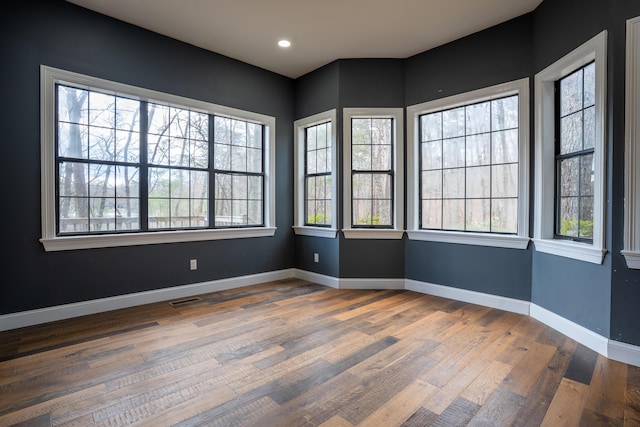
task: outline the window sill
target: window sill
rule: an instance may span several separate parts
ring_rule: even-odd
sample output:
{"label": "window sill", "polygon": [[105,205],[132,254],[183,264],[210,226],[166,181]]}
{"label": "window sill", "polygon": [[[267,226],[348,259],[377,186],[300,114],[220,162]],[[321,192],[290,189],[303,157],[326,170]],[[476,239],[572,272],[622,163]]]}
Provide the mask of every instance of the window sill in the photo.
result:
{"label": "window sill", "polygon": [[330,238],[335,238],[337,234],[338,230],[333,228],[318,227],[304,226],[293,226],[294,233],[297,235],[311,236],[315,237]]}
{"label": "window sill", "polygon": [[530,239],[527,237],[522,237],[511,235],[497,235],[482,233],[471,233],[448,231],[439,231],[416,230],[407,232],[409,239],[414,240],[439,242],[483,246],[517,249],[527,249]]}
{"label": "window sill", "polygon": [[163,231],[147,233],[133,233],[86,236],[70,236],[40,239],[46,251],[57,251],[111,247],[115,247],[156,244],[186,242],[231,239],[261,237],[270,237],[275,235],[276,227],[253,227],[251,228],[205,230]]}
{"label": "window sill", "polygon": [[621,251],[621,252],[624,257],[625,257],[628,268],[635,269],[640,269],[640,251],[630,251],[625,250]]}
{"label": "window sill", "polygon": [[398,240],[402,239],[404,234],[404,230],[380,229],[344,229],[343,232],[345,239],[375,239]]}
{"label": "window sill", "polygon": [[605,255],[607,251],[604,248],[600,249],[588,244],[576,242],[568,241],[545,239],[534,239],[534,242],[536,251],[592,263],[598,264],[602,264]]}

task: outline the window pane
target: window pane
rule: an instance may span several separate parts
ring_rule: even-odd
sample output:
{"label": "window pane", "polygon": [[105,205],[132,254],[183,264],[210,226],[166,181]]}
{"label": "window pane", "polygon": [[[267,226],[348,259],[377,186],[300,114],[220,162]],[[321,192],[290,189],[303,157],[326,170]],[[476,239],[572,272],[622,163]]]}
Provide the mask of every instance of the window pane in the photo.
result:
{"label": "window pane", "polygon": [[595,144],[595,131],[596,133],[595,124],[595,107],[590,107],[584,110],[583,134],[584,136],[584,149],[594,148]]}
{"label": "window pane", "polygon": [[436,113],[428,114],[421,116],[421,141],[430,141],[442,139],[442,115],[441,111]]}
{"label": "window pane", "polygon": [[79,159],[88,159],[88,127],[76,124],[60,122],[58,126],[58,156]]}
{"label": "window pane", "polygon": [[371,200],[353,200],[353,225],[373,225],[372,211]]}
{"label": "window pane", "polygon": [[387,226],[391,225],[391,213],[392,211],[391,200],[387,199],[388,200],[374,200],[372,206],[372,214],[371,225],[382,225]]}
{"label": "window pane", "polygon": [[576,197],[561,197],[560,200],[559,226],[560,226],[559,234],[564,236],[577,237],[579,224],[578,220],[579,216],[579,199]]}
{"label": "window pane", "polygon": [[452,200],[443,200],[442,228],[448,230],[454,230],[461,231],[465,230],[465,203],[464,199],[454,199]]}
{"label": "window pane", "polygon": [[372,156],[371,169],[373,170],[386,171],[391,170],[392,158],[392,150],[390,145],[373,145],[372,148]]}
{"label": "window pane", "polygon": [[159,165],[169,165],[169,147],[170,145],[168,137],[152,135],[148,135],[148,162],[152,164]]}
{"label": "window pane", "polygon": [[65,122],[85,125],[85,126],[89,124],[88,113],[89,109],[88,102],[89,91],[83,89],[79,89],[66,86],[58,85],[57,90],[58,95],[57,99],[58,103],[58,121],[61,123]]}
{"label": "window pane", "polygon": [[580,160],[578,156],[560,161],[560,197],[571,196],[579,196],[579,170]]}
{"label": "window pane", "polygon": [[123,162],[139,162],[140,144],[140,132],[132,132],[124,130],[115,130],[116,139],[115,142],[116,143],[115,150],[115,160]]}
{"label": "window pane", "polygon": [[470,105],[465,108],[466,114],[466,134],[471,135],[488,132],[490,131],[491,115],[490,102],[479,103]]}
{"label": "window pane", "polygon": [[518,129],[509,130],[492,133],[492,163],[514,163],[518,162]]}
{"label": "window pane", "polygon": [[422,200],[421,224],[422,228],[434,229],[438,229],[442,228],[442,200]]}
{"label": "window pane", "polygon": [[165,168],[149,168],[148,173],[148,178],[149,182],[148,186],[149,198],[162,198],[169,197],[170,193],[170,170]]}
{"label": "window pane", "polygon": [[170,157],[169,164],[172,166],[189,166],[189,151],[188,140],[184,138],[177,138],[173,137],[169,139],[169,149]]}
{"label": "window pane", "polygon": [[372,149],[371,145],[352,145],[352,166],[353,170],[372,170]]}
{"label": "window pane", "polygon": [[594,175],[595,169],[594,158],[593,154],[585,155],[580,157],[580,196],[590,196],[594,194],[594,182],[595,178]]}
{"label": "window pane", "polygon": [[353,175],[352,182],[352,197],[355,199],[369,199],[373,198],[373,179],[372,174],[367,174],[359,173]]}
{"label": "window pane", "polygon": [[491,178],[492,186],[491,195],[496,198],[511,197],[517,198],[518,194],[518,164],[507,164],[505,165],[497,165],[491,167]]}
{"label": "window pane", "polygon": [[426,142],[421,144],[421,149],[422,161],[421,168],[422,170],[437,169],[442,168],[442,143],[441,139],[436,141]]}
{"label": "window pane", "polygon": [[450,138],[464,136],[465,134],[465,107],[460,107],[442,112],[443,128],[443,138]]}
{"label": "window pane", "polygon": [[584,83],[584,107],[594,106],[595,102],[595,63],[592,63],[584,67],[583,81]]}
{"label": "window pane", "polygon": [[448,139],[443,141],[443,167],[446,168],[461,167],[465,165],[465,138],[455,138],[453,139]]}
{"label": "window pane", "polygon": [[498,233],[517,233],[517,198],[497,199],[492,199],[491,206],[491,231]]}
{"label": "window pane", "polygon": [[443,198],[463,198],[465,195],[465,170],[463,167],[458,169],[448,169],[443,171]]}
{"label": "window pane", "polygon": [[518,128],[518,96],[512,96],[491,101],[491,131],[497,131],[505,129],[513,129]]}
{"label": "window pane", "polygon": [[490,232],[490,203],[489,199],[468,199],[466,202],[466,230],[471,231],[486,232]]}
{"label": "window pane", "polygon": [[580,212],[579,233],[579,237],[586,238],[593,238],[593,197],[581,197],[580,200]]}
{"label": "window pane", "polygon": [[564,154],[579,151],[582,149],[583,128],[582,115],[581,111],[560,119],[560,154]]}
{"label": "window pane", "polygon": [[442,171],[437,170],[435,171],[428,171],[422,172],[422,177],[421,184],[422,192],[421,197],[424,199],[437,199],[442,198]]}
{"label": "window pane", "polygon": [[489,133],[466,137],[466,165],[469,166],[486,165],[490,163],[490,135]]}
{"label": "window pane", "polygon": [[583,82],[582,69],[560,80],[560,115],[565,116],[571,113],[578,111],[583,108]]}
{"label": "window pane", "polygon": [[115,96],[94,92],[89,92],[89,124],[93,127],[98,127],[115,128]]}
{"label": "window pane", "polygon": [[480,167],[466,168],[466,198],[488,198],[491,194],[491,168],[487,166]]}

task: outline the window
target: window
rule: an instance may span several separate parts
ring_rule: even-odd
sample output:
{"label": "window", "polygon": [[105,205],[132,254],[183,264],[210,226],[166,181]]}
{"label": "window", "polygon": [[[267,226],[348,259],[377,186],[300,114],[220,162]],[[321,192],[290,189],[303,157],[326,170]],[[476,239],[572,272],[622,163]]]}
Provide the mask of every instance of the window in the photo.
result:
{"label": "window", "polygon": [[595,111],[594,101],[595,87],[595,66],[593,62],[557,81],[555,91],[558,108],[556,119],[556,226],[555,233],[557,238],[566,238],[578,241],[592,242],[593,228],[593,210]]}
{"label": "window", "polygon": [[336,167],[337,163],[336,148],[336,133],[335,129],[336,111],[331,110],[298,120],[294,124],[295,170],[296,175],[294,194],[295,199],[294,232],[300,235],[335,238],[337,231],[337,205],[336,201],[337,188]]}
{"label": "window", "polygon": [[402,128],[403,124],[402,109],[344,109],[345,153],[345,190],[344,209],[345,227],[344,234],[346,238],[403,238],[403,173]]}
{"label": "window", "polygon": [[274,235],[273,182],[268,173],[273,170],[273,118],[110,82],[42,66],[42,141],[43,243],[46,250],[57,250]]}
{"label": "window", "polygon": [[528,187],[528,78],[517,81],[413,106],[408,109],[409,117],[408,159],[409,169],[409,235],[410,239],[518,248],[526,248],[528,244],[528,214],[527,209]]}
{"label": "window", "polygon": [[534,239],[536,251],[601,264],[606,252],[604,244],[605,141],[606,32],[603,32],[536,75],[535,80],[536,130],[536,178]]}
{"label": "window", "polygon": [[640,108],[640,16],[627,21],[626,100],[626,110],[625,121],[626,125],[625,162],[625,233],[623,254],[629,268],[640,269],[640,171],[639,167],[640,163]]}

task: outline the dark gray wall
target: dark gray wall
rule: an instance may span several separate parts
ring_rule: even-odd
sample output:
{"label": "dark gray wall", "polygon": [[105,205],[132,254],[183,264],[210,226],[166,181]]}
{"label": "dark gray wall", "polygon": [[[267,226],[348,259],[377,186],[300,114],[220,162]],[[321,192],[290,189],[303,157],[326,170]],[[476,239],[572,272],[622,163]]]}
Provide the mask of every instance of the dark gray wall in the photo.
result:
{"label": "dark gray wall", "polygon": [[612,271],[611,294],[611,313],[610,338],[615,340],[633,344],[640,345],[640,310],[638,310],[638,301],[640,301],[640,271],[627,268],[626,262],[620,252],[623,248],[624,238],[623,234],[624,186],[624,145],[625,119],[624,115],[625,103],[625,53],[624,48],[626,41],[626,20],[640,15],[640,1],[633,0],[615,1],[611,10],[612,19],[609,36],[614,49],[613,56],[609,56],[613,74],[609,88],[613,98],[611,103],[613,146],[611,152],[613,166],[610,192],[612,203],[612,226],[611,265]]}
{"label": "dark gray wall", "polygon": [[[337,109],[339,97],[339,69],[338,62],[336,61],[298,78],[295,82],[295,95],[296,99],[295,112],[295,120],[300,119],[330,110]],[[340,251],[338,238],[325,238],[296,235],[295,240],[295,266],[300,269],[333,277],[339,277]],[[339,113],[336,126],[338,147],[340,147],[341,135],[339,131],[341,127],[341,118]],[[336,201],[340,207],[340,201],[341,189],[338,188]],[[314,256],[317,252],[319,256],[319,263],[314,262]],[[340,229],[340,215],[338,219]],[[338,207],[338,212],[342,211]]]}
{"label": "dark gray wall", "polygon": [[[294,264],[294,243],[292,231],[292,125],[294,109],[294,80],[194,47],[89,11],[61,0],[17,2],[0,17],[1,69],[5,100],[2,113],[3,166],[1,172],[5,190],[3,197],[2,284],[0,288],[0,314],[160,288],[291,268]],[[269,115],[276,117],[277,208],[276,219],[278,228],[275,237],[54,252],[45,252],[40,242],[40,133],[39,76],[41,64],[124,83]],[[190,271],[188,267],[190,258],[198,258],[198,271]]]}
{"label": "dark gray wall", "polygon": [[544,1],[534,12],[534,73],[540,71],[604,30],[608,31],[607,62],[607,170],[606,221],[605,234],[608,253],[603,264],[599,265],[533,252],[533,285],[532,302],[582,326],[613,339],[640,344],[639,317],[632,302],[640,297],[640,289],[630,285],[639,278],[637,271],[629,270],[620,253],[623,238],[624,170],[624,92],[625,20],[640,13],[640,2],[628,0],[614,0],[605,2],[597,0]]}
{"label": "dark gray wall", "polygon": [[[339,61],[339,102],[340,112],[344,108],[404,108],[404,61],[395,59],[372,59],[348,59]],[[404,240],[389,240],[345,239],[343,234],[339,232],[340,246],[340,277],[351,278],[404,278]],[[341,173],[341,181],[351,178]],[[340,153],[343,149],[344,141],[340,146]],[[406,145],[405,140],[397,142]],[[396,178],[405,180],[405,176]],[[341,162],[341,172],[344,170]]]}
{"label": "dark gray wall", "polygon": [[[405,99],[408,106],[523,78],[530,77],[533,18],[532,13],[407,59],[405,66]],[[408,241],[406,246],[405,275],[410,279],[530,301],[531,293],[531,249],[522,250],[418,241]]]}

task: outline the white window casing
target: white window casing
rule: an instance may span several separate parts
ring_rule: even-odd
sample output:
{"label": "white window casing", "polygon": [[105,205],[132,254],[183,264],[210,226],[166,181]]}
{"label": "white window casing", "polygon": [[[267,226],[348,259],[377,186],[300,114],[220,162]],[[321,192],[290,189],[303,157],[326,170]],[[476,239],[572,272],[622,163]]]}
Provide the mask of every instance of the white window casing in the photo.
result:
{"label": "white window casing", "polygon": [[[337,165],[337,142],[336,109],[330,110],[297,120],[294,123],[294,224],[293,228],[296,235],[300,235],[329,238],[335,238],[337,235],[338,206],[337,199],[338,190]],[[331,122],[331,163],[332,167],[331,171],[332,185],[332,217],[330,227],[305,226],[305,138],[305,130],[309,127],[326,122]]]}
{"label": "white window casing", "polygon": [[[402,239],[404,234],[404,149],[404,110],[400,108],[343,108],[343,136],[344,140],[343,167],[344,182],[343,187],[343,219],[344,223],[343,232],[345,238],[350,239]],[[388,229],[376,228],[354,228],[352,222],[352,199],[351,176],[352,172],[351,137],[351,119],[356,117],[393,118],[393,187],[393,227]]]}
{"label": "white window casing", "polygon": [[624,248],[622,252],[629,268],[640,269],[640,156],[640,26],[640,16],[627,21],[626,27],[627,31],[626,50],[626,81],[625,122],[626,126],[625,133],[625,192],[624,221]]}
{"label": "white window casing", "polygon": [[[536,251],[598,264],[601,264],[607,251],[605,247],[605,193],[606,163],[606,76],[607,61],[606,55],[607,34],[605,30],[535,75],[535,174],[534,243]],[[579,242],[554,238],[555,220],[555,98],[554,90],[555,82],[592,61],[595,61],[595,116],[594,181],[593,234],[592,243]]]}
{"label": "white window casing", "polygon": [[[525,78],[452,96],[407,107],[407,216],[408,220],[407,231],[409,239],[416,240],[519,249],[527,249],[529,242],[529,88],[529,78]],[[518,147],[518,222],[516,235],[506,234],[420,229],[419,206],[420,202],[419,133],[421,115],[503,97],[518,94],[519,139]]]}
{"label": "white window casing", "polygon": [[[54,251],[181,242],[273,236],[275,232],[275,118],[264,115],[186,98],[92,77],[42,65],[40,70],[41,98],[41,206],[42,236],[40,240],[46,251]],[[264,174],[266,181],[264,195],[264,227],[231,228],[225,229],[202,229],[167,231],[119,233],[115,234],[56,236],[56,154],[55,129],[56,123],[55,88],[57,83],[66,83],[74,86],[100,90],[142,100],[151,100],[207,112],[259,123],[265,125],[264,159],[265,157]]]}

